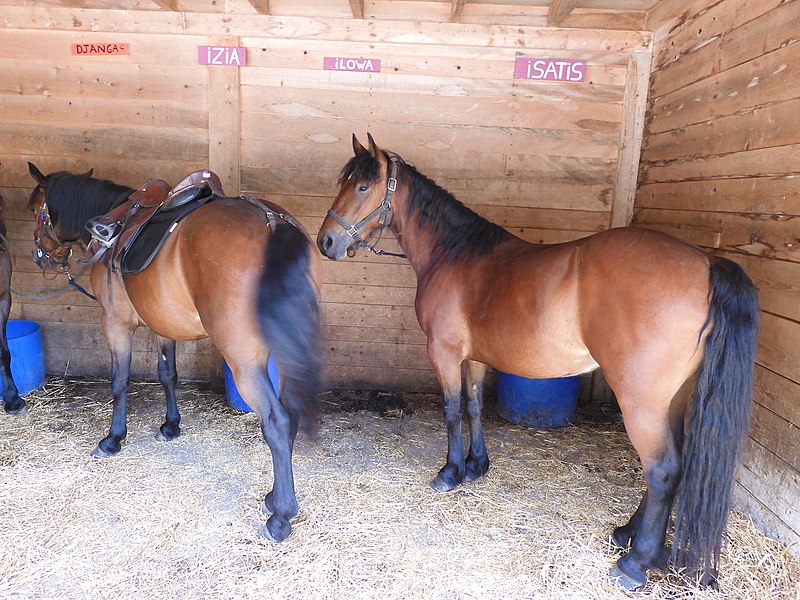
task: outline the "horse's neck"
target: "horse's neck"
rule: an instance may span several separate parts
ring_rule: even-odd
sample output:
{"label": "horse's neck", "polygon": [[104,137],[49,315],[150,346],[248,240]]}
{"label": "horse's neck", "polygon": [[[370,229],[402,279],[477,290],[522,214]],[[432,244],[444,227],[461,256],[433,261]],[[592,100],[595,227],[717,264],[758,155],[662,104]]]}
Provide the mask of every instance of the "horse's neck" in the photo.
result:
{"label": "horse's neck", "polygon": [[406,256],[417,276],[430,270],[436,263],[438,255],[436,251],[437,241],[431,229],[422,227],[418,224],[416,211],[410,210],[407,195],[400,202],[396,203],[395,216],[392,223],[391,228],[403,252]]}

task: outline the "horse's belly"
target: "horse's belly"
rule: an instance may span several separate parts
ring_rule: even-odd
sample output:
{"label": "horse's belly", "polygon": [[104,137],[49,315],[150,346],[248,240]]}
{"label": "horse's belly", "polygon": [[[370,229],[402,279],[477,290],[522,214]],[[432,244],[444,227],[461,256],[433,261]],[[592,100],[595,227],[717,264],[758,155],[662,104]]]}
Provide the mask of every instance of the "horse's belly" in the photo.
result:
{"label": "horse's belly", "polygon": [[156,269],[150,270],[152,266],[138,274],[126,277],[125,284],[128,295],[137,313],[146,326],[158,335],[175,340],[193,340],[202,339],[208,336],[199,314],[191,301],[188,293],[177,293],[174,288],[167,289],[163,282],[168,281],[159,276]]}
{"label": "horse's belly", "polygon": [[481,344],[483,348],[470,357],[487,364],[500,371],[530,378],[552,378],[576,375],[593,371],[599,366],[586,347],[577,341],[571,342],[563,339],[541,337],[532,332],[527,336],[524,331],[519,331],[517,335],[511,336],[505,339],[501,337],[495,338],[491,345]]}

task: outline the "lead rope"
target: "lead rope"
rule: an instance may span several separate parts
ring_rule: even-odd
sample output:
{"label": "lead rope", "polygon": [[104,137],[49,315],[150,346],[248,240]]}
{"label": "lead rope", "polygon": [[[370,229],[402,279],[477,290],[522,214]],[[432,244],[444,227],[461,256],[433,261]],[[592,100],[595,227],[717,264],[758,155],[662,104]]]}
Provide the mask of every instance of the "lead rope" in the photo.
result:
{"label": "lead rope", "polygon": [[77,279],[84,275],[87,270],[94,264],[95,260],[85,261],[85,263],[76,276],[71,275],[67,267],[63,267],[63,272],[68,276],[68,282],[65,286],[58,290],[50,293],[40,295],[28,294],[17,290],[12,287],[9,290],[16,295],[26,299],[48,299],[56,297],[62,294],[72,287],[77,291],[96,301],[96,297],[89,292],[79,284],[77,283]]}

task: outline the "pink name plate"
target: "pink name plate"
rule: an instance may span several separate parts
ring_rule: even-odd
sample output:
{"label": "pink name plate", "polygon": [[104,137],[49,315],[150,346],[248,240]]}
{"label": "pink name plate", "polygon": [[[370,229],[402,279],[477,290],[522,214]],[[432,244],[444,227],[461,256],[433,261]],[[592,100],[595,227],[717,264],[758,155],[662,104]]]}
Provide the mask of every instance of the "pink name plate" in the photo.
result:
{"label": "pink name plate", "polygon": [[357,72],[381,72],[381,62],[379,59],[363,58],[330,57],[325,57],[323,61],[323,68],[326,70],[333,70]]}
{"label": "pink name plate", "polygon": [[514,78],[519,79],[550,81],[581,82],[585,80],[586,72],[586,62],[577,60],[529,58],[519,57],[515,60]]}
{"label": "pink name plate", "polygon": [[234,66],[241,67],[246,65],[246,57],[247,55],[245,47],[209,46],[198,46],[198,64],[209,65]]}

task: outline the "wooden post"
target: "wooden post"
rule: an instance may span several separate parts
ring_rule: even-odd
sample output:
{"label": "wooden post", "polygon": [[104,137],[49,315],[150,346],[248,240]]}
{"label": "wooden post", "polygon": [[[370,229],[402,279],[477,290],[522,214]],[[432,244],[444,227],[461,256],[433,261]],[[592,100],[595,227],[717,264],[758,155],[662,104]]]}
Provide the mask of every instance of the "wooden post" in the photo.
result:
{"label": "wooden post", "polygon": [[623,227],[630,224],[633,214],[644,125],[650,72],[651,52],[633,52],[629,58],[623,102],[623,111],[620,130],[620,140],[611,211],[611,227]]}
{"label": "wooden post", "polygon": [[[239,67],[230,66],[208,65],[208,136],[209,142],[208,165],[220,178],[227,196],[238,196],[240,192],[240,86]],[[211,36],[208,45],[217,46],[239,46],[239,38],[235,36]]]}

